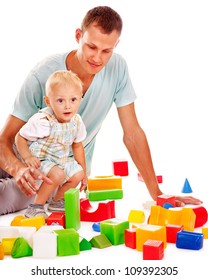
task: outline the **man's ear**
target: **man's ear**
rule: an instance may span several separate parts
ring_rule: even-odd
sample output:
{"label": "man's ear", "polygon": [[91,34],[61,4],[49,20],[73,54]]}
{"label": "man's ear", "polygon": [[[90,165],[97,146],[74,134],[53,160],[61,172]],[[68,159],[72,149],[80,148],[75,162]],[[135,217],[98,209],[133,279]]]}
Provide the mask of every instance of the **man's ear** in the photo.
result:
{"label": "man's ear", "polygon": [[82,35],[82,32],[80,28],[77,28],[75,32],[75,37],[78,44],[79,42],[79,41]]}

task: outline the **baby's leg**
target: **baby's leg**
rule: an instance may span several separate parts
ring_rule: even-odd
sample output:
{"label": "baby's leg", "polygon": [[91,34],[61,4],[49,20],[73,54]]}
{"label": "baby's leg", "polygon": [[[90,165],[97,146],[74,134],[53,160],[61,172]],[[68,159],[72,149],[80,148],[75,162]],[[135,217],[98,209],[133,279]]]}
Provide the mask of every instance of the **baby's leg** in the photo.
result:
{"label": "baby's leg", "polygon": [[63,185],[59,187],[55,195],[54,200],[55,201],[57,201],[64,198],[64,194],[68,189],[72,188],[76,188],[81,181],[84,177],[84,172],[83,170],[75,174],[70,178]]}
{"label": "baby's leg", "polygon": [[41,185],[38,191],[34,201],[34,204],[40,204],[44,205],[53,191],[60,185],[62,184],[65,178],[65,172],[57,166],[53,166],[47,175],[47,177],[51,179],[53,182],[53,184],[52,185],[46,184],[44,181]]}

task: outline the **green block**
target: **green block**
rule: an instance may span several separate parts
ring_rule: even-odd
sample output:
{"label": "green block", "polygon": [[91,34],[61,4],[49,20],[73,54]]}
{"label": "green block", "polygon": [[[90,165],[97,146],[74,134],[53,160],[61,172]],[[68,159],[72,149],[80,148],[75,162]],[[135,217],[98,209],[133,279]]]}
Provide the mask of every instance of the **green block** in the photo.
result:
{"label": "green block", "polygon": [[65,207],[65,225],[66,229],[71,228],[75,228],[73,229],[78,230],[80,227],[80,204],[79,193],[79,189],[73,188],[72,188],[67,191],[66,191],[64,195]]}
{"label": "green block", "polygon": [[24,257],[31,256],[33,255],[33,251],[29,244],[27,242],[23,237],[20,237],[16,239],[14,243],[12,248],[11,255],[14,258],[19,258]]}
{"label": "green block", "polygon": [[79,244],[80,248],[80,251],[91,250],[92,248],[92,244],[84,238],[83,237]]}
{"label": "green block", "polygon": [[86,192],[86,196],[89,200],[90,201],[96,201],[107,200],[122,199],[123,197],[123,190],[119,189],[110,189],[112,190],[92,191],[87,190]]}
{"label": "green block", "polygon": [[60,256],[64,256],[77,255],[80,253],[79,240],[79,235],[77,231],[75,229],[71,228],[69,229],[62,229],[53,231],[57,234],[57,255]]}
{"label": "green block", "polygon": [[101,249],[104,248],[112,246],[111,242],[109,240],[106,236],[107,235],[101,234],[100,235],[94,236],[90,241],[90,242],[92,245],[92,247],[99,248]]}
{"label": "green block", "polygon": [[106,236],[110,241],[113,245],[125,244],[124,243],[124,235],[125,229],[128,229],[129,227],[129,223],[128,221],[124,221],[114,218],[115,219],[111,219],[103,221],[100,222],[100,231],[101,233],[106,235]]}

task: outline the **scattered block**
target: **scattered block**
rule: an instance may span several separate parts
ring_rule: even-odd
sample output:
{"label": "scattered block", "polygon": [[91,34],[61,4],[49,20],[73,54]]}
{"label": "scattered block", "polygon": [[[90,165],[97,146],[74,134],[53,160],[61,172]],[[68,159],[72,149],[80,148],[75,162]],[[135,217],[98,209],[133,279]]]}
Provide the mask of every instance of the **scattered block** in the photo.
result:
{"label": "scattered block", "polygon": [[202,248],[203,246],[203,234],[201,233],[196,232],[192,232],[181,230],[183,231],[178,232],[177,234],[176,247],[178,248],[194,250],[198,250]]}
{"label": "scattered block", "polygon": [[159,195],[156,200],[156,205],[158,205],[162,207],[163,207],[165,203],[169,203],[174,207],[176,206],[175,197],[176,196],[168,195]]}
{"label": "scattered block", "polygon": [[100,230],[101,234],[105,234],[112,244],[115,245],[124,244],[124,231],[129,228],[129,222],[114,218],[115,219],[111,219],[103,221],[100,222]]}
{"label": "scattered block", "polygon": [[54,232],[52,232],[44,230],[39,230],[34,234],[33,241],[33,257],[36,258],[48,259],[55,258],[57,255],[57,234]]}
{"label": "scattered block", "polygon": [[192,193],[193,192],[189,182],[187,178],[186,178],[181,192],[184,193]]}
{"label": "scattered block", "polygon": [[4,249],[2,244],[0,241],[0,260],[3,260],[4,258]]}
{"label": "scattered block", "polygon": [[136,228],[133,228],[129,229],[125,229],[124,234],[124,240],[125,246],[133,249],[136,249]]}
{"label": "scattered block", "polygon": [[33,254],[33,250],[26,240],[22,237],[20,237],[16,239],[13,245],[11,252],[11,256],[14,258],[18,258],[32,256]]}
{"label": "scattered block", "polygon": [[77,255],[80,253],[79,240],[79,235],[77,231],[73,228],[68,228],[70,229],[56,230],[55,231],[56,235],[57,233],[57,255],[60,256],[64,256]]}
{"label": "scattered block", "polygon": [[118,161],[113,161],[113,173],[114,175],[123,176],[128,176],[129,174],[128,165],[128,161],[124,160],[118,160],[120,161],[116,160]]}
{"label": "scattered block", "polygon": [[64,229],[65,227],[65,213],[63,212],[53,212],[48,216],[47,220],[47,224],[48,226],[51,225],[61,225]]}
{"label": "scattered block", "polygon": [[170,243],[176,243],[177,237],[177,233],[182,230],[184,229],[183,225],[177,225],[170,224],[166,225],[166,230],[167,242]]}
{"label": "scattered block", "polygon": [[92,247],[98,248],[100,249],[112,246],[112,244],[108,238],[107,238],[105,234],[99,234],[101,235],[94,236],[90,241],[90,242],[92,245]]}
{"label": "scattered block", "polygon": [[81,251],[91,250],[92,249],[92,245],[89,241],[84,238],[81,238],[81,240],[79,244],[80,248],[80,252]]}
{"label": "scattered block", "polygon": [[21,220],[24,219],[25,219],[25,217],[21,215],[17,215],[19,216],[15,216],[12,221],[11,220],[10,226],[21,226]]}
{"label": "scattered block", "polygon": [[96,208],[91,205],[88,199],[84,198],[80,199],[80,213],[81,221],[95,222],[99,222],[108,219],[115,218],[115,202],[114,200],[106,202],[100,202]]}
{"label": "scattered block", "polygon": [[[158,175],[156,176],[157,180],[158,183],[162,183],[163,182],[163,178],[162,175]],[[141,174],[138,173],[137,176],[139,181],[144,182],[143,178],[142,178]]]}
{"label": "scattered block", "polygon": [[193,206],[192,209],[194,212],[196,216],[195,223],[194,227],[196,228],[201,227],[205,224],[206,224],[206,223],[208,219],[208,214],[206,208],[200,205],[201,206]]}
{"label": "scattered block", "polygon": [[2,243],[4,251],[4,254],[7,255],[11,255],[12,248],[16,239],[15,237],[13,238],[2,238]]}
{"label": "scattered block", "polygon": [[80,227],[80,204],[79,193],[79,189],[73,188],[70,189],[64,193],[65,211],[65,227],[68,228],[73,228],[77,231]]}
{"label": "scattered block", "polygon": [[97,223],[93,223],[92,228],[94,231],[99,232],[100,232],[100,222],[95,222]]}
{"label": "scattered block", "polygon": [[144,223],[145,219],[145,216],[144,211],[138,210],[130,210],[128,217],[128,221],[134,223]]}
{"label": "scattered block", "polygon": [[203,227],[202,230],[202,234],[204,235],[204,239],[208,239],[208,227]]}
{"label": "scattered block", "polygon": [[164,245],[164,247],[165,249],[167,245],[166,238],[166,227],[164,226],[152,225],[148,225],[138,225],[138,227],[136,229],[136,250],[141,251],[143,251],[143,244],[148,240],[156,240],[163,241]]}
{"label": "scattered block", "polygon": [[143,245],[143,260],[159,260],[163,259],[164,255],[164,245],[163,241],[155,240],[147,240]]}
{"label": "scattered block", "polygon": [[41,226],[45,225],[45,220],[43,216],[39,216],[35,217],[22,219],[21,222],[20,220],[21,226],[25,226],[29,227],[29,226],[33,227],[37,227],[36,228],[37,231]]}

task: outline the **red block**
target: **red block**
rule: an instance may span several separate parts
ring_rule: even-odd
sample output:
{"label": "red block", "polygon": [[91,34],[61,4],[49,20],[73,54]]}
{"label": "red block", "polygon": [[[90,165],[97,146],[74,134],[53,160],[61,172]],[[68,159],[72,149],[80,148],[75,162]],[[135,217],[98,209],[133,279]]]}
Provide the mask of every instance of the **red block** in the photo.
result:
{"label": "red block", "polygon": [[169,195],[161,195],[157,197],[156,204],[162,207],[164,207],[162,206],[166,203],[170,203],[174,208],[176,205],[175,200],[175,196]]}
{"label": "red block", "polygon": [[128,161],[124,161],[120,160],[121,161],[114,161],[113,164],[113,174],[117,176],[127,176],[129,175],[128,166]]}
{"label": "red block", "polygon": [[136,228],[131,228],[133,229],[125,229],[124,234],[124,240],[125,246],[130,247],[128,248],[136,249]]}
{"label": "red block", "polygon": [[147,240],[143,245],[143,260],[159,260],[163,259],[164,255],[164,245],[163,241],[155,240]]}
{"label": "red block", "polygon": [[[163,182],[163,178],[162,175],[158,175],[156,176],[157,180],[158,183],[162,183]],[[138,176],[138,180],[144,182],[144,181],[141,175],[138,173],[137,176]]]}
{"label": "red block", "polygon": [[80,201],[80,220],[82,221],[95,222],[99,222],[108,219],[115,218],[115,202],[114,200],[106,202],[101,202],[99,203],[97,208],[96,209],[90,204],[89,200],[85,198],[81,198]]}
{"label": "red block", "polygon": [[65,213],[63,212],[53,212],[48,216],[47,221],[47,225],[51,225],[56,224],[63,226],[64,229],[65,227]]}
{"label": "red block", "polygon": [[177,225],[169,224],[167,225],[166,226],[166,232],[167,242],[172,243],[176,243],[177,237],[177,233],[182,230],[183,230],[184,226],[182,225]]}
{"label": "red block", "polygon": [[195,206],[197,207],[193,207],[192,209],[196,215],[195,226],[194,226],[195,228],[203,226],[207,221],[208,219],[208,214],[206,209],[202,206]]}

